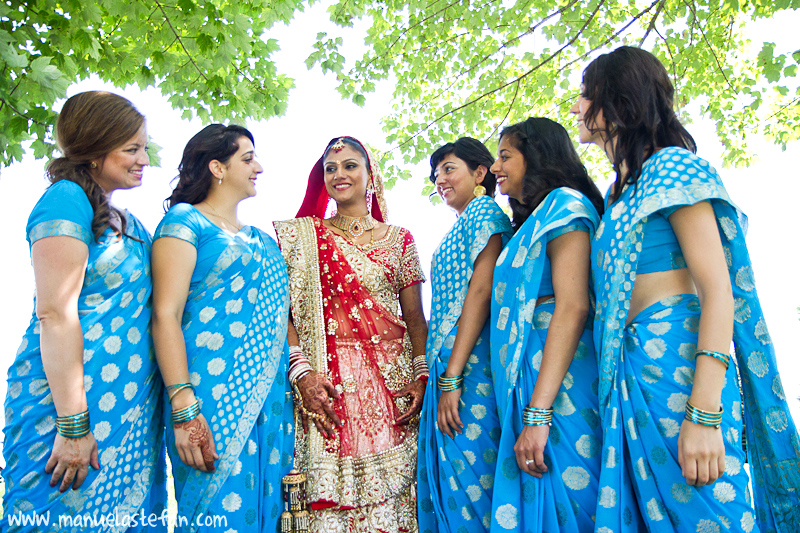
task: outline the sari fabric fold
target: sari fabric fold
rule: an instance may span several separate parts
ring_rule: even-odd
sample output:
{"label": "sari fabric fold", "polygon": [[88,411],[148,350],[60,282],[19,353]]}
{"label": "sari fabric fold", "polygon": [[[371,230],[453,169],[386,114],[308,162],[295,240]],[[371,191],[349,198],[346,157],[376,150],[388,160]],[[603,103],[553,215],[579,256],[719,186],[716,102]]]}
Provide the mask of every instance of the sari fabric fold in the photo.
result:
{"label": "sari fabric fold", "polygon": [[393,421],[409,408],[409,398],[392,396],[412,380],[412,352],[405,324],[398,315],[398,295],[401,290],[424,280],[412,236],[404,229],[392,225],[384,238],[364,246],[357,246],[326,229],[319,217],[303,218],[275,223],[281,249],[289,270],[293,321],[304,352],[314,370],[326,376],[341,396],[332,406],[344,425],[336,430],[333,438],[325,439],[311,423],[308,433],[297,431],[295,465],[308,475],[308,496],[312,510],[311,531],[330,532],[416,531],[416,498],[414,488],[418,426],[414,421],[406,426],[396,426]]}
{"label": "sari fabric fold", "polygon": [[[149,330],[152,285],[150,273],[150,236],[138,220],[128,214],[128,234],[119,239],[108,229],[97,242],[90,227],[94,211],[80,185],[63,179],[50,186],[34,208],[28,223],[28,239],[31,246],[39,239],[56,236],[76,238],[87,245],[89,253],[83,285],[77,302],[84,343],[83,372],[91,429],[98,445],[100,470],[91,469],[81,488],[61,493],[49,484],[50,476],[44,472],[56,437],[56,413],[40,353],[40,322],[34,313],[16,357],[8,372],[3,453],[6,461],[3,477],[6,481],[3,518],[0,527],[4,531],[84,531],[93,527],[110,532],[166,529],[166,524],[158,521],[154,527],[142,526],[140,516],[160,518],[166,503],[161,394],[163,387],[156,363]],[[35,528],[9,524],[9,517],[34,514],[49,516],[49,526],[40,525]]]}
{"label": "sari fabric fold", "polygon": [[590,319],[582,335],[575,355],[553,404],[553,421],[545,451],[546,472],[541,480],[520,471],[513,448],[522,429],[522,409],[528,405],[537,379],[550,320],[555,307],[555,298],[536,305],[546,258],[547,237],[568,226],[583,225],[593,232],[599,220],[596,210],[583,194],[568,188],[560,188],[549,193],[516,233],[499,257],[495,268],[491,320],[491,364],[498,409],[502,428],[497,460],[492,508],[492,531],[513,531],[523,533],[530,531],[585,531],[593,529],[599,471],[600,430],[596,396],[597,368],[591,337]]}
{"label": "sari fabric fold", "polygon": [[512,233],[510,220],[490,196],[479,196],[472,200],[437,249],[433,257],[431,269],[432,293],[432,306],[426,352],[430,374],[421,415],[417,482],[420,531],[424,533],[470,531],[489,531],[494,469],[500,432],[489,362],[489,321],[484,327],[463,370],[464,379],[459,410],[465,432],[452,439],[440,431],[436,425],[440,393],[435,378],[445,371],[455,340],[459,320],[472,276],[475,261],[493,235],[500,234],[505,245]]}
{"label": "sari fabric fold", "polygon": [[[800,440],[788,410],[776,364],[774,351],[756,292],[752,268],[745,244],[746,218],[732,203],[716,171],[706,161],[684,149],[673,147],[659,150],[645,164],[635,187],[628,187],[603,218],[592,247],[594,281],[598,304],[593,332],[600,364],[599,394],[604,433],[597,531],[633,531],[646,527],[653,531],[795,531],[800,519]],[[727,373],[722,399],[725,412],[722,423],[726,454],[726,473],[713,484],[699,488],[686,485],[677,460],[677,440],[686,403],[692,388],[700,307],[694,295],[675,295],[650,306],[625,326],[647,217],[662,209],[691,205],[703,201],[712,203],[731,279],[735,307],[733,340],[736,354]],[[741,440],[742,412],[753,484],[755,512],[750,506]],[[736,368],[741,375],[742,397],[737,386]]]}
{"label": "sari fabric fold", "polygon": [[[257,228],[246,226],[232,238],[188,204],[176,204],[165,216],[155,233],[155,238],[172,237],[187,241],[197,247],[197,261],[182,322],[190,379],[212,433],[219,456],[214,473],[205,473],[185,465],[178,456],[169,412],[165,413],[169,452],[172,463],[179,517],[186,517],[187,524],[178,524],[178,531],[216,530],[223,524],[226,531],[276,531],[282,510],[281,479],[290,469],[293,450],[293,416],[290,390],[287,377],[288,347],[286,340],[289,306],[287,271],[275,241]],[[208,526],[204,517],[218,520]]]}

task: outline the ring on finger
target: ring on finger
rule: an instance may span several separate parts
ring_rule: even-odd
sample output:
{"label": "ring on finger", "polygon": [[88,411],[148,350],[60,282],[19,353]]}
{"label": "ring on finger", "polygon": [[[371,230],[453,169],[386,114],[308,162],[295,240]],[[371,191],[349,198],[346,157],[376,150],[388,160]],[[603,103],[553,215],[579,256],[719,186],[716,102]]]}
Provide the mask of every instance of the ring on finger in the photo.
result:
{"label": "ring on finger", "polygon": [[525,462],[526,465],[530,465],[535,463],[535,460],[531,459],[527,459]]}

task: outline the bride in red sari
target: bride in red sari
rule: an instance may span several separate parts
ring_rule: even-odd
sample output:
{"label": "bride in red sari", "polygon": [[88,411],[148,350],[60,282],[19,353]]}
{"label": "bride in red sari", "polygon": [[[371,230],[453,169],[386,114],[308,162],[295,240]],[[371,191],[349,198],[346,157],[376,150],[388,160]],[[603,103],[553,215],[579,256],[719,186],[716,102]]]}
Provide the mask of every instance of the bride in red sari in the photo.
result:
{"label": "bride in red sari", "polygon": [[[288,268],[291,294],[290,355],[289,377],[296,392],[296,419],[305,430],[296,432],[295,466],[308,475],[308,497],[312,511],[311,531],[336,533],[417,532],[415,484],[418,422],[427,374],[424,355],[427,327],[422,308],[420,284],[424,279],[413,238],[407,230],[387,224],[382,180],[365,147],[353,137],[334,138],[311,171],[306,197],[295,219],[275,223],[279,243]],[[330,218],[324,218],[329,199],[336,201],[336,210]]]}

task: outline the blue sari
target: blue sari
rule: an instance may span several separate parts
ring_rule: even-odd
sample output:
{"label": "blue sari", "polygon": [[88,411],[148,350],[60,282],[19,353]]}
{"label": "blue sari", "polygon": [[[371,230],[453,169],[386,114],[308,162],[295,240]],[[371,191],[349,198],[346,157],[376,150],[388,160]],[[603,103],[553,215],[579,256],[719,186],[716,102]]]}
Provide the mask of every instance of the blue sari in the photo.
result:
{"label": "blue sari", "polygon": [[[780,531],[796,531],[800,520],[800,440],[788,411],[771,342],[756,293],[752,269],[744,240],[747,218],[732,204],[716,171],[706,161],[681,148],[672,147],[661,150],[647,160],[635,187],[628,187],[603,218],[592,247],[594,281],[598,304],[594,332],[600,363],[599,395],[604,432],[597,525],[598,532],[641,531]],[[735,306],[733,339],[736,355],[727,371],[722,396],[726,472],[714,484],[698,487],[686,485],[678,461],[677,442],[686,403],[692,389],[700,309],[696,295],[674,295],[647,307],[625,326],[647,217],[661,210],[689,205],[708,200],[714,209],[730,275]],[[753,480],[755,512],[751,506],[741,438],[743,421],[746,432],[747,453]],[[737,384],[737,367],[741,378],[743,398]]]}
{"label": "blue sari", "polygon": [[591,202],[583,194],[568,188],[560,188],[550,192],[519,229],[498,259],[494,274],[491,350],[492,371],[502,429],[497,461],[492,509],[492,531],[541,532],[592,530],[596,504],[599,469],[600,430],[596,395],[597,373],[589,321],[553,405],[553,421],[544,454],[548,470],[540,479],[520,471],[513,448],[522,430],[522,409],[528,405],[537,379],[550,320],[555,307],[555,298],[537,305],[545,265],[547,240],[581,226],[593,233],[599,218]]}
{"label": "blue sari", "polygon": [[[40,323],[34,312],[14,362],[8,370],[8,390],[5,402],[5,441],[2,452],[6,461],[5,478],[4,514],[0,527],[4,531],[83,531],[89,529],[118,532],[128,530],[166,531],[166,522],[157,521],[153,527],[141,527],[141,514],[160,518],[166,503],[161,394],[163,389],[149,333],[151,284],[150,269],[150,236],[140,222],[131,215],[127,216],[127,235],[119,239],[108,229],[96,242],[91,227],[93,210],[83,189],[73,181],[61,180],[49,187],[34,208],[27,224],[27,238],[31,246],[39,239],[56,236],[72,237],[86,244],[89,254],[78,306],[84,345],[84,382],[92,432],[98,444],[100,470],[91,469],[80,489],[59,493],[58,488],[49,486],[50,475],[44,472],[56,437],[56,412],[42,362],[40,348]],[[18,525],[16,519],[34,514],[49,516],[49,527],[42,524],[36,529]]]}
{"label": "blue sari", "polygon": [[490,196],[480,196],[472,200],[437,249],[433,257],[431,269],[432,289],[432,307],[426,351],[430,374],[421,414],[417,478],[419,528],[422,533],[488,531],[492,497],[492,480],[500,435],[489,364],[489,322],[485,325],[463,370],[464,379],[459,409],[459,414],[464,425],[464,432],[452,439],[440,431],[436,425],[440,392],[435,378],[446,369],[458,329],[457,325],[473,272],[474,262],[494,234],[501,234],[504,245],[512,233],[510,221]]}
{"label": "blue sari", "polygon": [[184,516],[189,522],[178,525],[177,531],[276,531],[282,509],[281,479],[290,469],[293,453],[293,406],[287,377],[288,345],[286,339],[289,305],[286,267],[274,240],[255,227],[246,226],[232,238],[188,204],[177,204],[170,209],[157,228],[154,238],[172,237],[187,241],[197,248],[197,261],[192,277],[182,323],[191,382],[213,434],[218,456],[215,473],[205,473],[185,465],[177,453],[169,412],[165,412],[169,455],[172,463],[179,519]]}

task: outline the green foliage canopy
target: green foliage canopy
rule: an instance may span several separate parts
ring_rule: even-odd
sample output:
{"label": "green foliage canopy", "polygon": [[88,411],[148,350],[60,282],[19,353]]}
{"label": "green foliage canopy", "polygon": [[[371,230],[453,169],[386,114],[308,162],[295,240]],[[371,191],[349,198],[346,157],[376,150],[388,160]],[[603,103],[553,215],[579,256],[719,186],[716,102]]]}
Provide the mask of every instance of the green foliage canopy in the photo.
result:
{"label": "green foliage canopy", "polygon": [[52,130],[56,117],[51,107],[55,101],[65,96],[68,85],[93,74],[120,87],[135,83],[141,88],[157,86],[175,109],[182,109],[184,119],[196,116],[204,120],[264,119],[284,112],[293,80],[278,72],[270,57],[278,48],[277,42],[265,34],[277,22],[288,22],[302,5],[302,0],[100,0],[96,2],[76,0],[4,0],[0,5],[0,71],[0,166],[22,159],[24,141],[32,139],[31,146],[36,157],[47,157],[53,150]]}
{"label": "green foliage canopy", "polygon": [[777,54],[774,43],[750,43],[744,29],[748,21],[776,16],[782,10],[800,10],[800,0],[561,0],[555,3],[545,0],[415,0],[409,2],[358,0],[341,0],[329,9],[333,21],[345,27],[361,16],[373,20],[366,38],[367,50],[351,69],[345,69],[345,59],[339,52],[340,41],[323,35],[308,62],[338,74],[340,94],[358,104],[380,79],[394,83],[394,108],[382,123],[389,143],[397,146],[406,161],[422,161],[438,144],[464,134],[493,140],[500,125],[535,115],[546,116],[575,127],[567,113],[578,93],[582,70],[595,56],[625,43],[653,51],[669,69],[677,91],[676,105],[683,114],[690,102],[699,103],[702,115],[714,120],[729,164],[744,164],[752,156],[747,150],[747,138],[759,132],[782,146],[800,136],[800,93],[796,79],[800,53]]}

